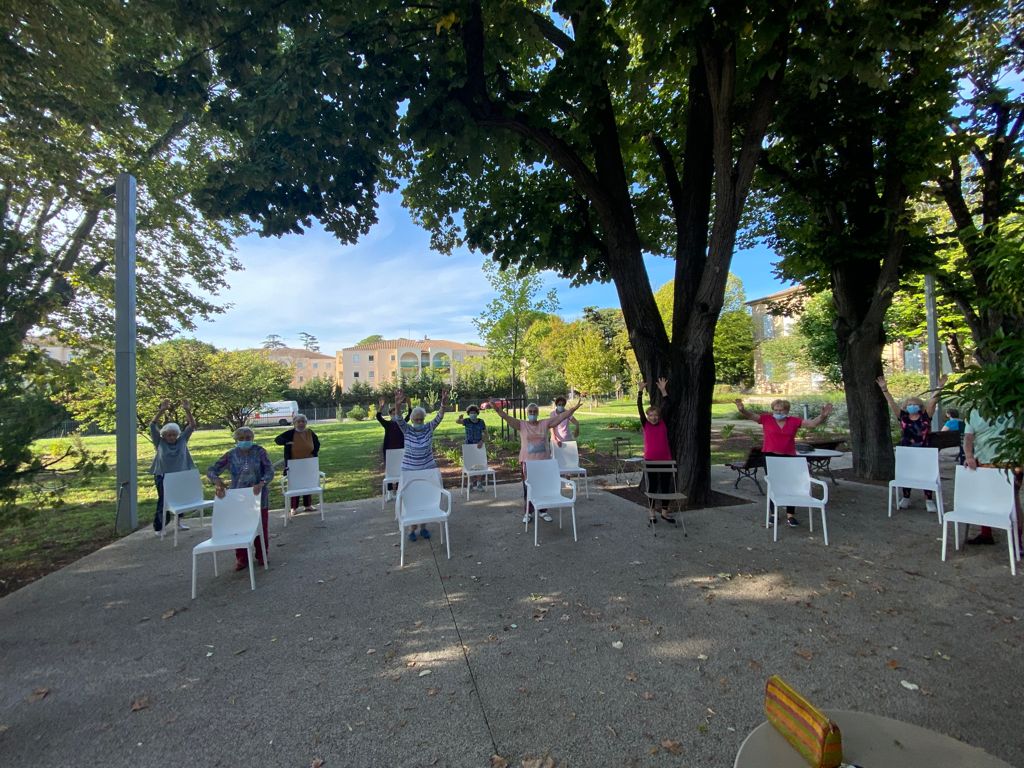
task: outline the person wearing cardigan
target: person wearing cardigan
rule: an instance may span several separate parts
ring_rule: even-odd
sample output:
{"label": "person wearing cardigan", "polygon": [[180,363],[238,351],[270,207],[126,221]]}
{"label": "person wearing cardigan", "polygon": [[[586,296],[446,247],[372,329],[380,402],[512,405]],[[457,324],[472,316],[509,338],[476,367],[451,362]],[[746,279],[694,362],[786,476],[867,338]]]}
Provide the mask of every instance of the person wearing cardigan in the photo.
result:
{"label": "person wearing cardigan", "polygon": [[[284,474],[287,475],[289,461],[317,457],[320,449],[320,442],[315,432],[308,428],[308,420],[304,414],[297,414],[293,420],[293,428],[278,435],[275,439],[276,444],[284,447]],[[301,498],[306,512],[313,511],[311,495],[306,495]],[[290,498],[291,506],[290,514],[295,516],[299,502],[299,497],[295,496]]]}

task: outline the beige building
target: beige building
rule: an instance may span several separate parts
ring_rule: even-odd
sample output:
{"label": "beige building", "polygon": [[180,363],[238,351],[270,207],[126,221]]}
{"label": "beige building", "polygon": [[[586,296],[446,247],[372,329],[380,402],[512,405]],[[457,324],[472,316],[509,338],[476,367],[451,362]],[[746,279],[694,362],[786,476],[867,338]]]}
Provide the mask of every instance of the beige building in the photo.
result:
{"label": "beige building", "polygon": [[25,340],[25,342],[42,350],[45,355],[54,360],[60,363],[65,364],[69,363],[73,356],[71,348],[63,345],[51,337],[47,336],[35,336],[29,335]]}
{"label": "beige building", "polygon": [[336,364],[334,356],[311,351],[304,349],[283,347],[266,350],[269,358],[289,367],[293,375],[290,388],[300,388],[314,379],[329,379],[335,383],[337,378],[335,368]]}
{"label": "beige building", "polygon": [[419,340],[401,338],[386,340],[346,348],[336,353],[337,381],[344,391],[350,391],[355,382],[375,387],[386,381],[396,381],[403,376],[410,378],[418,377],[423,370],[432,369],[447,377],[450,383],[454,384],[454,364],[473,358],[481,358],[487,356],[487,348],[444,340],[425,339]]}
{"label": "beige building", "polygon": [[[801,299],[805,293],[803,286],[799,285],[747,302],[752,314],[755,341],[754,364],[755,390],[761,392],[783,393],[816,391],[826,384],[826,378],[820,373],[801,369],[795,362],[787,364],[787,372],[774,371],[772,363],[764,361],[761,354],[761,343],[793,334],[800,316]],[[886,345],[883,351],[883,362],[887,371],[896,372],[900,371],[927,373],[927,351],[921,347],[897,341]],[[772,310],[779,307],[790,307],[786,316],[772,314]]]}

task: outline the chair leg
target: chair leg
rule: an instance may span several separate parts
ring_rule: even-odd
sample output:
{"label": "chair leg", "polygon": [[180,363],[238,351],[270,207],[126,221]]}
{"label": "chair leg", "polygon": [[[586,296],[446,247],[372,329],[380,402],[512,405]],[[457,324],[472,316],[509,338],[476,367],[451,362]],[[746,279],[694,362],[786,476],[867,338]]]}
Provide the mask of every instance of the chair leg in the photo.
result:
{"label": "chair leg", "polygon": [[777,542],[778,525],[780,513],[780,509],[777,503],[775,505],[773,520],[773,542]]}
{"label": "chair leg", "polygon": [[197,577],[196,573],[197,569],[197,564],[196,560],[197,556],[193,550],[192,559],[192,581],[191,598],[192,600],[196,599],[197,591]]}
{"label": "chair leg", "polygon": [[400,525],[399,529],[400,539],[400,568],[404,567],[404,560],[405,538],[404,527]]}
{"label": "chair leg", "polygon": [[[958,551],[961,549],[959,533],[959,523],[955,522],[953,523],[954,541],[954,550]],[[965,539],[966,537],[966,530],[965,532]]]}
{"label": "chair leg", "polygon": [[219,576],[218,570],[217,559],[217,554],[215,550],[211,554],[213,561],[214,573],[215,577]]}
{"label": "chair leg", "polygon": [[269,559],[267,555],[267,548],[266,543],[263,538],[262,531],[262,526],[261,530],[258,536],[258,540],[260,545],[260,551],[262,558],[265,570],[268,570],[269,566]]}
{"label": "chair leg", "polygon": [[807,507],[808,514],[809,528],[809,532],[813,533],[814,530],[813,525],[813,513],[814,509],[811,507]]}
{"label": "chair leg", "polygon": [[319,495],[319,505],[321,517],[322,522],[325,521],[324,510],[324,503],[323,492],[321,491]]}
{"label": "chair leg", "polygon": [[573,505],[571,508],[571,513],[573,530],[574,542],[578,542],[577,534],[577,530],[575,514],[575,508]]}
{"label": "chair leg", "polygon": [[[827,527],[826,511],[824,505],[821,509],[822,529],[823,533],[824,543],[827,547],[829,545]],[[813,512],[808,516],[813,516]]]}
{"label": "chair leg", "polygon": [[892,512],[894,489],[891,483],[888,488],[887,501],[887,507],[888,517],[891,518],[892,516]]}
{"label": "chair leg", "polygon": [[[948,523],[944,521],[942,528],[942,540],[941,561],[944,562],[946,561],[947,549],[947,545]],[[955,527],[956,523],[953,524]]]}
{"label": "chair leg", "polygon": [[448,533],[448,523],[446,520],[443,525],[444,537],[446,546],[447,556],[449,560],[451,559],[450,546],[450,537]]}
{"label": "chair leg", "polygon": [[[171,517],[171,524],[173,527],[173,546],[176,548],[178,544],[178,520],[177,513],[172,510]],[[166,521],[166,511],[164,516]],[[166,522],[164,527],[166,528]]]}
{"label": "chair leg", "polygon": [[1011,575],[1016,577],[1016,547],[1014,543],[1016,532],[1013,530],[1008,529],[1007,534],[1010,562]]}
{"label": "chair leg", "polygon": [[938,521],[941,525],[944,512],[944,507],[941,484],[939,480],[935,494]]}
{"label": "chair leg", "polygon": [[255,590],[254,560],[254,547],[251,541],[247,549],[249,574],[250,578],[251,590]]}

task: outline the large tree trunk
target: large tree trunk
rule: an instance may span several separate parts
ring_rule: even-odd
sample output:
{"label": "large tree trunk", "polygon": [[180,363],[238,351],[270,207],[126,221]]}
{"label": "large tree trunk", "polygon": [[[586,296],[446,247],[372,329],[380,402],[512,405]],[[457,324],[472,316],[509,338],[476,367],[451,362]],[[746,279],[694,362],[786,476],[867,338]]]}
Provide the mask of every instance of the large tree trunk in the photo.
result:
{"label": "large tree trunk", "polygon": [[883,333],[873,334],[856,333],[845,339],[837,332],[848,413],[850,417],[850,447],[853,453],[854,471],[858,477],[877,480],[892,479],[894,470],[894,455],[892,447],[890,426],[892,417],[875,379],[883,374],[881,358],[884,341]]}
{"label": "large tree trunk", "polygon": [[711,409],[715,380],[715,368],[711,343],[687,345],[684,355],[672,360],[669,393],[670,404],[669,419],[670,436],[678,465],[680,489],[687,494],[689,505],[702,506],[709,502],[711,491]]}

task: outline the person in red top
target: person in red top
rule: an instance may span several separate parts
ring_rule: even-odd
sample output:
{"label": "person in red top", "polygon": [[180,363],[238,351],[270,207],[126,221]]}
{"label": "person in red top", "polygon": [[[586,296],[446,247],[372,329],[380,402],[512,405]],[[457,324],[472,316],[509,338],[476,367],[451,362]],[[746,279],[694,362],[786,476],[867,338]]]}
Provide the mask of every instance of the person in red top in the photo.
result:
{"label": "person in red top", "polygon": [[[735,403],[738,411],[743,418],[760,423],[763,430],[763,440],[762,451],[765,455],[786,456],[797,456],[795,440],[798,430],[803,427],[812,428],[816,427],[825,421],[833,410],[832,404],[826,403],[816,418],[805,421],[799,417],[789,416],[791,405],[789,401],[781,399],[774,400],[771,404],[772,412],[759,414],[746,410],[742,399],[736,399]],[[799,523],[795,516],[795,507],[786,507],[787,523],[790,527],[796,527]]]}
{"label": "person in red top", "polygon": [[[647,387],[646,381],[641,381],[638,387],[637,405],[643,437],[643,457],[646,462],[673,461],[666,422],[668,402],[667,395],[667,379],[663,376],[657,380],[656,384],[661,396],[661,406],[657,407],[652,404],[645,412],[643,408],[643,395]],[[669,473],[653,472],[646,475],[650,493],[672,493],[672,481]],[[660,517],[671,525],[676,525],[675,519],[667,513],[670,501],[662,499]],[[652,505],[649,512],[648,527],[658,522]]]}

